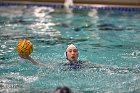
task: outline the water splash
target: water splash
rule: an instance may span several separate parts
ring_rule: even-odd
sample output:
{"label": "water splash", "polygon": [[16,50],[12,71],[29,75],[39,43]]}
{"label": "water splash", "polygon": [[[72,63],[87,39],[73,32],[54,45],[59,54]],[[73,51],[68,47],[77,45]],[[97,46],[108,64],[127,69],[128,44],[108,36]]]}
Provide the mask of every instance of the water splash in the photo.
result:
{"label": "water splash", "polygon": [[64,5],[65,8],[68,13],[72,13],[72,6],[74,5],[73,0],[65,0]]}

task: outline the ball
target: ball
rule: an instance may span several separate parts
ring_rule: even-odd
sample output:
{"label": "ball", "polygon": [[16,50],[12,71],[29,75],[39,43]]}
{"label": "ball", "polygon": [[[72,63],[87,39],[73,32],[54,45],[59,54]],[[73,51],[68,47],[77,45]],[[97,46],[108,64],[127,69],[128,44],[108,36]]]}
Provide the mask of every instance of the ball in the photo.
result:
{"label": "ball", "polygon": [[20,40],[17,45],[17,51],[19,55],[30,55],[31,54],[33,50],[33,46],[32,42],[31,42],[28,40]]}

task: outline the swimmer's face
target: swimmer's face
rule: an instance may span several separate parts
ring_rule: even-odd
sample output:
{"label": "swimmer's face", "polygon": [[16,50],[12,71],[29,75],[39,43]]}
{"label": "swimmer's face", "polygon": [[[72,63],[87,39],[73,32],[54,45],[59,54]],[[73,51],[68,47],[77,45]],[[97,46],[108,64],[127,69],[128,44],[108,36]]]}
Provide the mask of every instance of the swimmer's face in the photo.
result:
{"label": "swimmer's face", "polygon": [[78,50],[74,45],[70,45],[66,50],[67,59],[70,61],[77,61],[78,55]]}

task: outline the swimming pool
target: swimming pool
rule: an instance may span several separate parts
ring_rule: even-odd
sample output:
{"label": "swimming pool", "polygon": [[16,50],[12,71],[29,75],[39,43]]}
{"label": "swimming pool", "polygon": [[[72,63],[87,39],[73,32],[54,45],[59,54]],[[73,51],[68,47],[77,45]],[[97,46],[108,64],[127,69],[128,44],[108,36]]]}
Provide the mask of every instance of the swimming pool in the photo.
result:
{"label": "swimming pool", "polygon": [[[61,86],[67,86],[77,93],[140,93],[140,36],[140,15],[138,10],[129,9],[132,11],[119,11],[124,9],[114,9],[106,8],[106,10],[98,8],[98,9],[87,10],[81,9],[74,9],[73,12],[69,13],[61,9],[55,9],[49,8],[42,6],[18,6],[14,5],[10,6],[0,6],[0,44],[1,42],[0,51],[0,92],[5,93],[51,93],[56,87]],[[105,65],[105,68],[86,67],[81,69],[70,70],[58,63],[66,61],[64,54],[67,45],[73,43],[79,48],[80,54],[79,59],[93,63]],[[27,39],[33,42],[34,50],[31,56],[38,61],[49,65],[49,67],[44,67],[33,65],[29,61],[25,60],[18,60],[18,56],[15,48],[19,39]]]}

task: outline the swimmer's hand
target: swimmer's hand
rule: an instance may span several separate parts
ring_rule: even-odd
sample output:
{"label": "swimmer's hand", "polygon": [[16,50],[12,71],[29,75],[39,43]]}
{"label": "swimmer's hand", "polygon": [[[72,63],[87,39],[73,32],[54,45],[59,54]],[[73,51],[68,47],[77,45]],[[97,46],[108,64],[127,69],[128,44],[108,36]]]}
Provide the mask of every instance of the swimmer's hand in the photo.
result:
{"label": "swimmer's hand", "polygon": [[28,55],[21,55],[19,54],[20,57],[26,59],[30,59],[30,56]]}

